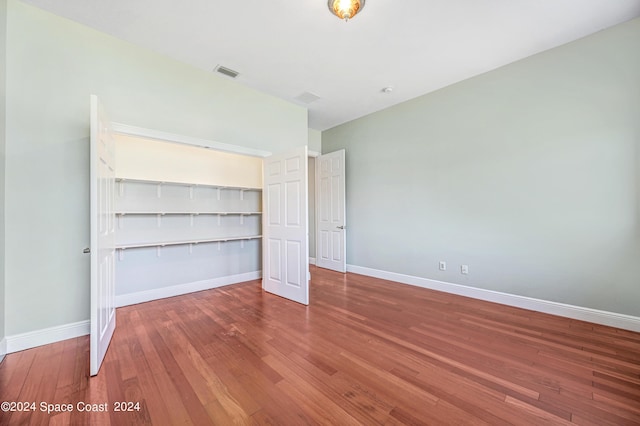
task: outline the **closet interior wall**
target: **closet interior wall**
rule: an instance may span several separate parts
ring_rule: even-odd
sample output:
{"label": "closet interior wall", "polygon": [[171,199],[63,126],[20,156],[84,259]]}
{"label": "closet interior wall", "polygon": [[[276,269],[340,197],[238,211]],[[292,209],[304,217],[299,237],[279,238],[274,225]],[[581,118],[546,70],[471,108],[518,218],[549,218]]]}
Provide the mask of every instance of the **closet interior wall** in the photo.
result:
{"label": "closet interior wall", "polygon": [[120,306],[147,301],[259,278],[261,269],[262,177],[262,159],[191,146],[116,134],[116,191],[115,195],[117,260],[116,265],[116,304]]}

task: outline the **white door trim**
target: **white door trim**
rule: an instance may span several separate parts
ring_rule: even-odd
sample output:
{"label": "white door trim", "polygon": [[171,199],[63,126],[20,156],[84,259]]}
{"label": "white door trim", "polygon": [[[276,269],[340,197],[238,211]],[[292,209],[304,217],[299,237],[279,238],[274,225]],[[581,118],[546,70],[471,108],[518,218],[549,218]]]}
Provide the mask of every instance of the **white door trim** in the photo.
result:
{"label": "white door trim", "polygon": [[271,152],[263,150],[251,148],[230,144],[203,139],[182,135],[170,133],[119,123],[112,123],[112,127],[114,132],[127,135],[159,140],[164,141],[189,145],[209,148],[221,151],[262,158],[270,156]]}

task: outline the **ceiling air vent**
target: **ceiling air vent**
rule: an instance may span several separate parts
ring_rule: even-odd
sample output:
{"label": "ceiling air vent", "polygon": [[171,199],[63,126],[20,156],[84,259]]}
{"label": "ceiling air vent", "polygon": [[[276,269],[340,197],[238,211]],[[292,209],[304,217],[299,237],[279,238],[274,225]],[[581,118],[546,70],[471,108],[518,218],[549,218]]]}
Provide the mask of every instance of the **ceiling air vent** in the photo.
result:
{"label": "ceiling air vent", "polygon": [[214,70],[219,73],[231,78],[236,78],[239,74],[239,73],[235,71],[220,65],[217,65]]}
{"label": "ceiling air vent", "polygon": [[310,104],[322,98],[312,93],[308,92],[304,92],[293,99],[304,104]]}

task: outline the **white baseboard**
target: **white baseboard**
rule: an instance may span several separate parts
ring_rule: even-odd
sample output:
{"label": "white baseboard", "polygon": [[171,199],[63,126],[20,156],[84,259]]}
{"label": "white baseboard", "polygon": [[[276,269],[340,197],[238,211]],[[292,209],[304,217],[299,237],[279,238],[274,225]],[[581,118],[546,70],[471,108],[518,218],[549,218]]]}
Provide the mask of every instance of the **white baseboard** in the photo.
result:
{"label": "white baseboard", "polygon": [[640,317],[610,312],[516,295],[429,279],[352,265],[347,265],[347,271],[354,273],[444,292],[502,304],[550,314],[633,331],[640,332]]}
{"label": "white baseboard", "polygon": [[90,320],[62,325],[6,337],[6,353],[12,353],[64,340],[78,337],[88,335],[90,331]]}
{"label": "white baseboard", "polygon": [[177,296],[194,292],[206,290],[228,285],[259,279],[261,278],[261,270],[247,273],[240,274],[176,285],[133,293],[117,295],[115,301],[117,307],[121,307],[160,299]]}
{"label": "white baseboard", "polygon": [[4,360],[5,356],[7,353],[7,342],[6,338],[2,338],[4,339],[0,340],[0,363]]}
{"label": "white baseboard", "polygon": [[[11,353],[90,334],[90,320],[78,322],[34,331],[5,337],[0,342],[0,363],[3,359],[5,354]],[[116,296],[116,303],[117,307],[184,294],[257,279],[261,278],[261,270],[249,273],[241,274],[214,279],[195,282],[159,289],[124,295]]]}
{"label": "white baseboard", "polygon": [[310,257],[309,260],[309,264],[312,265],[316,265],[316,258],[312,257]]}

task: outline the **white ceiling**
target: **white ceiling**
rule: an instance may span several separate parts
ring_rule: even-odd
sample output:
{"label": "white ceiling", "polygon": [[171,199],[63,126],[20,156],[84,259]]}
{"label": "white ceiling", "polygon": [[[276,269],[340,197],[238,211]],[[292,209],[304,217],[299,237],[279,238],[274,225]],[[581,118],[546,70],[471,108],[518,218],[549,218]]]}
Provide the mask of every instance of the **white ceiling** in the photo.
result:
{"label": "white ceiling", "polygon": [[[329,12],[326,0],[189,0],[23,0],[31,4],[208,71],[220,64],[242,73],[237,79],[240,83],[293,102],[301,93],[310,92],[322,98],[308,105],[310,128],[323,130],[579,38],[633,18],[640,16],[640,0],[369,0],[360,14],[346,24]],[[382,87],[393,86],[393,93],[382,93]]]}

